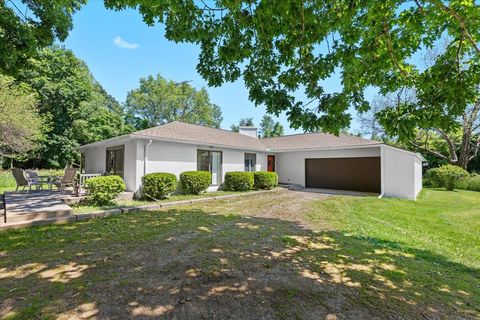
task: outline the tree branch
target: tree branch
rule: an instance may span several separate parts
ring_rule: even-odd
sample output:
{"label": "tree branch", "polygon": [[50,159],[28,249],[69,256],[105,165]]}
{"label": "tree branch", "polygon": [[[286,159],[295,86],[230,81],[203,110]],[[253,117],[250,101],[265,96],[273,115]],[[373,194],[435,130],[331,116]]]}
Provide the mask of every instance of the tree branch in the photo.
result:
{"label": "tree branch", "polygon": [[456,153],[456,148],[454,143],[447,133],[446,133],[441,129],[436,129],[436,130],[443,138],[447,143],[449,148],[450,156],[451,154],[451,159],[456,162],[457,160],[458,162],[458,157]]}
{"label": "tree branch", "polygon": [[412,141],[409,142],[415,147],[430,153],[433,155],[434,155],[445,160],[447,160],[451,162],[455,162],[459,160],[454,160],[438,152],[422,146]]}
{"label": "tree branch", "polygon": [[480,49],[477,45],[476,41],[475,40],[466,27],[464,18],[459,15],[455,10],[450,7],[446,5],[440,0],[430,0],[430,2],[432,2],[439,7],[445,12],[449,14],[457,20],[459,24],[463,34],[467,37],[469,41],[477,52],[478,53],[480,54]]}

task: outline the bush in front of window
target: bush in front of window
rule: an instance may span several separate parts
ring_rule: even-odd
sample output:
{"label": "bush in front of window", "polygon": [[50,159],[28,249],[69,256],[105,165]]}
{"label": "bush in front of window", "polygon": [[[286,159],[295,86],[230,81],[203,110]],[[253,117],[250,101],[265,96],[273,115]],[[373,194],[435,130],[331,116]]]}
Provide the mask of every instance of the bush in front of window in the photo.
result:
{"label": "bush in front of window", "polygon": [[254,189],[262,189],[269,190],[275,188],[278,184],[278,177],[277,173],[273,172],[253,172],[254,178]]}
{"label": "bush in front of window", "polygon": [[88,190],[87,201],[92,204],[97,205],[107,205],[111,203],[118,195],[126,190],[125,184],[122,178],[119,176],[111,175],[113,176],[102,176],[89,179],[85,181],[85,185],[87,190]]}
{"label": "bush in front of window", "polygon": [[183,193],[188,194],[199,194],[203,192],[210,186],[212,177],[210,172],[206,171],[188,171],[180,174],[180,182],[181,188]]}
{"label": "bush in front of window", "polygon": [[227,172],[225,175],[225,179],[224,186],[225,190],[232,191],[247,191],[252,189],[254,185],[254,177],[252,172]]}
{"label": "bush in front of window", "polygon": [[177,179],[175,175],[170,173],[160,172],[155,173],[150,173],[145,175],[141,178],[142,182],[142,192],[145,197],[153,200],[166,198],[176,189],[177,185]]}

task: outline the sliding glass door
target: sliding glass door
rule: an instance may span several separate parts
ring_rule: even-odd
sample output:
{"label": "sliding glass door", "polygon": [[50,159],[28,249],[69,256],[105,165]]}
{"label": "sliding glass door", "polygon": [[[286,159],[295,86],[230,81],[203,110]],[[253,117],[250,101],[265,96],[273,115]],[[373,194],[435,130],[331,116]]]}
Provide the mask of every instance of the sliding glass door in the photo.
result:
{"label": "sliding glass door", "polygon": [[202,171],[207,171],[211,172],[212,176],[212,180],[211,185],[220,185],[222,182],[222,152],[216,151],[197,150],[197,170]]}

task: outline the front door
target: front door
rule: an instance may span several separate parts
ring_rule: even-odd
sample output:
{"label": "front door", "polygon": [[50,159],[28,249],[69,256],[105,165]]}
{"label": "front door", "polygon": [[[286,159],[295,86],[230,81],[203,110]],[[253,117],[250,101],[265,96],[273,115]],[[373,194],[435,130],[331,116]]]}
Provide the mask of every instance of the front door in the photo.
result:
{"label": "front door", "polygon": [[267,171],[270,172],[275,172],[275,156],[273,155],[268,155],[267,158]]}

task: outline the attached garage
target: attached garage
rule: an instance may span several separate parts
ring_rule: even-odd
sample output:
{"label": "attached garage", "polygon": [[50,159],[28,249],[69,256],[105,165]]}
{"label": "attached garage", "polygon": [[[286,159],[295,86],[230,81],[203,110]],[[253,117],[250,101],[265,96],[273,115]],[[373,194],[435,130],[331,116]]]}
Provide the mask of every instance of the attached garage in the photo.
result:
{"label": "attached garage", "polygon": [[327,158],[305,159],[305,180],[307,188],[314,188],[359,191],[364,192],[381,193],[381,157],[356,157],[354,158]]}

